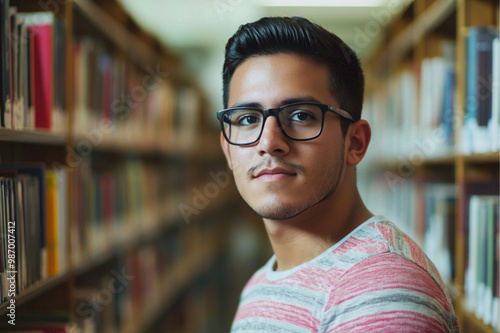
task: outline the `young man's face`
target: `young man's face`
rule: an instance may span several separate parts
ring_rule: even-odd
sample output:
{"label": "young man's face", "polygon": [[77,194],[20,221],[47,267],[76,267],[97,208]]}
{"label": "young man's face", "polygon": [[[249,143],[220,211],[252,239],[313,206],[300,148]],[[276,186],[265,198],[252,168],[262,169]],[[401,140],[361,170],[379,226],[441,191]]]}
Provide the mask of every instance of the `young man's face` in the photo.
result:
{"label": "young man's face", "polygon": [[[275,117],[267,117],[261,138],[257,143],[246,146],[231,146],[221,135],[221,143],[229,164],[233,171],[237,187],[242,197],[253,210],[262,217],[270,219],[287,219],[297,215],[327,198],[335,198],[335,191],[343,177],[344,169],[344,143],[340,123],[340,117],[332,112],[326,112],[323,131],[318,138],[308,141],[295,141],[286,137],[280,130]],[[252,104],[261,108],[276,108],[295,100],[315,101],[339,107],[338,101],[330,94],[328,67],[295,55],[283,54],[277,54],[268,56],[259,56],[247,59],[236,69],[230,84],[228,107],[244,104]]]}

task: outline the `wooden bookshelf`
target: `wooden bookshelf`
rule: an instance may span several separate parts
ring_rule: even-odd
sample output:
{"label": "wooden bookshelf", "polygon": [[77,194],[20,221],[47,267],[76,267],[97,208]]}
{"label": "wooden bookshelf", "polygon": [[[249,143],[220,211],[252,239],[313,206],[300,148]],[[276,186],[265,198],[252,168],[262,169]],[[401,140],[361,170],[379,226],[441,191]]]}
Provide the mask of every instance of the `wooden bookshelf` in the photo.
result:
{"label": "wooden bookshelf", "polygon": [[49,131],[37,130],[14,130],[10,129],[0,128],[0,141],[11,142],[33,143],[43,145],[65,145],[68,139],[67,135],[63,134],[56,134]]}
{"label": "wooden bookshelf", "polygon": [[[476,309],[466,308],[467,295],[465,274],[468,268],[468,231],[469,216],[463,215],[470,202],[463,195],[476,182],[493,189],[499,184],[499,174],[500,154],[499,149],[481,152],[464,150],[465,130],[468,109],[467,74],[467,45],[470,28],[477,26],[488,26],[500,33],[500,13],[498,1],[480,0],[416,0],[404,11],[396,16],[386,28],[383,45],[366,62],[367,88],[364,115],[373,126],[371,153],[367,153],[366,165],[361,167],[367,191],[373,193],[367,195],[374,205],[388,203],[389,215],[397,222],[406,218],[411,220],[410,227],[419,241],[425,240],[426,217],[425,208],[427,196],[424,188],[431,184],[440,184],[454,188],[454,218],[449,220],[455,229],[454,246],[448,249],[455,259],[448,264],[454,271],[448,282],[451,288],[457,315],[462,332],[494,332],[492,325],[486,324],[474,313]],[[434,114],[442,111],[426,101],[432,98],[425,89],[441,78],[434,76],[432,83],[425,78],[424,70],[435,58],[440,67],[433,67],[435,73],[443,67],[454,76],[455,84],[451,90],[454,98],[447,124],[425,128],[426,107],[434,109]],[[404,205],[404,209],[396,209],[390,200],[399,200],[403,196],[411,197]],[[443,104],[445,97],[439,97]],[[414,125],[405,128],[409,122]],[[395,138],[405,142],[396,142]]]}
{"label": "wooden bookshelf", "polygon": [[[142,278],[162,281],[153,292],[154,300],[140,312],[116,314],[123,319],[117,331],[146,332],[162,314],[169,313],[175,299],[182,298],[199,276],[213,270],[216,260],[227,251],[227,233],[218,233],[236,197],[232,186],[218,186],[218,194],[197,210],[191,221],[185,221],[179,206],[183,204],[192,205],[196,195],[215,179],[210,178],[211,173],[226,172],[217,131],[205,124],[207,102],[201,89],[182,67],[179,57],[138,26],[116,0],[76,0],[48,3],[33,0],[10,0],[10,6],[16,7],[18,13],[51,12],[55,20],[64,27],[60,36],[54,27],[54,36],[62,46],[53,50],[63,60],[53,68],[64,76],[53,79],[54,89],[64,101],[61,112],[65,125],[63,130],[35,128],[26,120],[18,129],[0,128],[0,163],[16,167],[22,163],[29,163],[45,170],[61,170],[56,187],[57,221],[55,225],[57,237],[56,253],[61,269],[51,277],[42,276],[15,295],[17,320],[16,327],[22,327],[24,316],[35,314],[64,313],[78,322],[88,319],[79,312],[82,294],[91,290],[100,292],[98,280],[109,280],[114,267],[125,267],[136,274],[149,273]],[[115,297],[127,305],[132,301],[148,302],[135,285],[134,290]],[[8,327],[8,299],[5,294],[4,303],[0,304],[0,330]],[[96,317],[106,316],[105,311],[119,311],[108,307]],[[156,264],[150,272],[140,267]],[[26,87],[26,97],[35,93]],[[126,112],[119,114],[117,105]],[[18,57],[30,56],[27,51]]]}

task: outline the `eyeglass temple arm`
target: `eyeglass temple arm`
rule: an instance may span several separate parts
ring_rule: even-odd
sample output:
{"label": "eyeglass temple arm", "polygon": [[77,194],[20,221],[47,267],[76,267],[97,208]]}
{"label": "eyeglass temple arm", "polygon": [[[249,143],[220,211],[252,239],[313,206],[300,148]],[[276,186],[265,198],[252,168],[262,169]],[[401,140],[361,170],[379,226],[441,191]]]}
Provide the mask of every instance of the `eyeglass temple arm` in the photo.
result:
{"label": "eyeglass temple arm", "polygon": [[329,110],[336,113],[341,116],[352,121],[354,121],[354,120],[350,114],[346,111],[332,106],[329,106]]}

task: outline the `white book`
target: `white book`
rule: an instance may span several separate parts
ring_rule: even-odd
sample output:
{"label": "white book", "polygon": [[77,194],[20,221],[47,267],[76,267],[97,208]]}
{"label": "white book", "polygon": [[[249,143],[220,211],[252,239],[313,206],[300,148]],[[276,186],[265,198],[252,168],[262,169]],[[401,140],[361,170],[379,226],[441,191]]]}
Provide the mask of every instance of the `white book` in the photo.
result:
{"label": "white book", "polygon": [[468,239],[469,243],[468,254],[468,267],[466,268],[465,283],[466,307],[470,310],[474,311],[476,308],[476,302],[477,292],[476,287],[478,278],[477,275],[477,252],[478,227],[479,223],[478,218],[478,213],[480,205],[480,198],[474,195],[470,197],[469,204],[469,222]]}
{"label": "white book", "polygon": [[498,151],[500,148],[500,114],[500,66],[499,62],[500,54],[500,38],[496,37],[493,41],[492,54],[492,117],[488,125],[491,141],[491,145],[490,147],[491,151]]}
{"label": "white book", "polygon": [[67,204],[67,172],[65,168],[56,169],[57,183],[57,202],[58,216],[57,221],[59,222],[57,228],[58,236],[57,236],[59,248],[58,250],[59,264],[59,272],[63,274],[66,270],[67,250],[67,240],[66,236],[67,224],[66,212]]}

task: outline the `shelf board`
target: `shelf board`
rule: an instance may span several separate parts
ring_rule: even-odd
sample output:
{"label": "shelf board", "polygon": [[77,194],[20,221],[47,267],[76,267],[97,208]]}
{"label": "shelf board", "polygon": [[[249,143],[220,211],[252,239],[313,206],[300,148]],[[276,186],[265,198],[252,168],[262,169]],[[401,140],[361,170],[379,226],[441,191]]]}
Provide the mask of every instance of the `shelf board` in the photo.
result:
{"label": "shelf board", "polygon": [[[464,155],[465,154],[453,154],[453,153],[436,156],[431,156],[419,162],[419,165],[412,165],[416,168],[420,168],[430,166],[447,166],[454,167],[457,162],[462,162],[468,164],[493,164],[495,163],[500,164],[500,152],[491,152],[491,153]],[[395,159],[390,159],[378,158],[376,159],[366,160],[370,165],[374,165],[378,168],[397,168],[402,161]]]}
{"label": "shelf board", "polygon": [[117,45],[121,49],[142,65],[147,65],[154,54],[154,51],[142,40],[136,37],[132,34],[121,24],[116,19],[105,12],[97,5],[91,1],[87,0],[73,0],[75,5],[86,17],[89,20],[105,35]]}
{"label": "shelf board", "polygon": [[[63,273],[54,277],[35,282],[35,283],[27,288],[15,297],[15,303],[16,309],[21,305],[50,290],[68,280],[68,273]],[[5,303],[0,305],[0,314],[2,316],[8,312],[7,306],[9,305],[9,301]]]}
{"label": "shelf board", "polygon": [[492,163],[499,163],[500,161],[500,152],[490,152],[492,153],[488,153],[478,154],[479,153],[468,155],[461,155],[460,158],[463,159],[465,163],[471,164]]}
{"label": "shelf board", "polygon": [[95,255],[91,258],[83,261],[85,263],[77,264],[74,268],[75,277],[81,275],[103,264],[108,261],[125,253],[132,248],[141,244],[147,243],[160,235],[162,231],[174,225],[174,220],[172,215],[166,215],[166,214],[161,217],[152,218],[156,220],[160,219],[153,228],[146,230],[129,233],[125,238],[118,241],[109,248]]}
{"label": "shelf board", "polygon": [[64,133],[55,133],[50,131],[38,129],[36,130],[14,130],[10,129],[0,128],[0,141],[10,142],[31,143],[35,144],[56,145],[65,145],[67,141],[67,135]]}
{"label": "shelf board", "polygon": [[438,0],[434,2],[422,13],[405,29],[399,33],[384,51],[379,61],[379,66],[375,66],[374,68],[386,68],[387,64],[396,63],[412,48],[420,41],[425,34],[431,31],[441,24],[446,18],[448,18],[456,7],[457,0]]}
{"label": "shelf board", "polygon": [[486,324],[480,319],[475,316],[472,312],[465,308],[464,301],[465,303],[464,297],[462,296],[457,299],[456,304],[455,302],[456,312],[462,314],[462,323],[461,323],[463,327],[460,327],[461,331],[465,332],[484,333],[494,333],[494,328],[491,326]]}
{"label": "shelf board", "polygon": [[223,158],[222,151],[219,143],[218,136],[205,135],[201,135],[193,140],[191,144],[182,145],[175,140],[165,143],[158,139],[139,140],[129,139],[117,139],[113,137],[104,138],[98,142],[93,142],[83,135],[75,135],[72,139],[72,146],[77,153],[80,145],[85,148],[86,152],[89,148],[94,151],[113,152],[125,154],[127,153],[150,154],[168,156],[183,156],[189,158]]}

